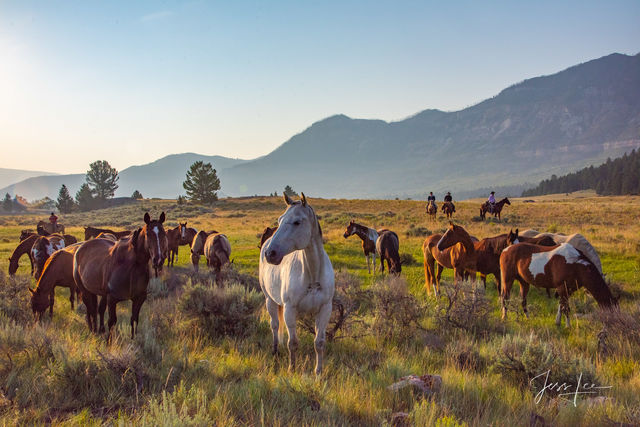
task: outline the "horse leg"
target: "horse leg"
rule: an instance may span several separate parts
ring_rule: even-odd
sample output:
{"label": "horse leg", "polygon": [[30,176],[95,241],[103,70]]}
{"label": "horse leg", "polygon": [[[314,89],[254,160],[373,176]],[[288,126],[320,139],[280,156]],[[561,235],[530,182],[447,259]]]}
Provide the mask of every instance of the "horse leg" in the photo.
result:
{"label": "horse leg", "polygon": [[372,255],[372,259],[373,273],[375,276],[376,270],[376,252],[374,251]]}
{"label": "horse leg", "polygon": [[86,318],[88,327],[91,332],[96,332],[95,327],[95,323],[97,299],[96,295],[87,293],[83,293],[83,301],[85,305],[86,309]]}
{"label": "horse leg", "polygon": [[383,254],[381,254],[380,257],[381,267],[380,272],[383,276],[384,272],[384,260],[385,258]]}
{"label": "horse leg", "polygon": [[279,312],[282,308],[278,305],[268,296],[266,299],[266,307],[271,319],[270,325],[271,327],[273,338],[273,348],[272,352],[274,355],[277,354],[279,338],[278,333],[280,328],[280,324],[279,319],[280,315]]}
{"label": "horse leg", "polygon": [[139,296],[132,300],[132,313],[130,322],[131,326],[131,339],[135,338],[138,322],[139,317],[139,313],[142,305],[146,299],[146,291],[143,295]]}
{"label": "horse leg", "polygon": [[105,331],[104,321],[104,317],[107,305],[107,297],[105,296],[101,296],[100,298],[100,302],[98,308],[99,315],[100,319],[100,326],[98,332],[99,333],[104,333]]}
{"label": "horse leg", "polygon": [[437,270],[436,283],[437,286],[436,297],[439,293],[439,286],[441,279],[441,277],[444,267],[438,263],[436,263]]}
{"label": "horse leg", "polygon": [[315,371],[316,375],[320,375],[322,373],[324,358],[325,336],[326,330],[332,311],[332,303],[328,302],[323,306],[318,314],[317,314],[315,322],[315,331],[316,333],[314,342],[314,346],[316,354],[316,364]]}
{"label": "horse leg", "polygon": [[[430,261],[427,257],[425,252],[424,254],[423,252],[423,263],[425,275],[425,287],[429,295],[431,294],[431,289],[430,287],[433,281],[432,280],[432,276],[431,272],[432,266],[429,265]],[[435,287],[434,285],[434,289],[435,291]]]}
{"label": "horse leg", "polygon": [[53,309],[55,298],[55,294],[54,290],[55,288],[56,287],[52,288],[49,297],[49,310],[50,318],[53,318]]}
{"label": "horse leg", "polygon": [[527,308],[527,300],[526,300],[529,289],[529,284],[525,282],[521,282],[520,290],[522,299],[522,306],[524,314],[527,319],[529,318]]}
{"label": "horse leg", "polygon": [[366,258],[368,270],[368,273],[371,274],[370,256],[369,254],[368,254],[365,255]]}
{"label": "horse leg", "polygon": [[296,357],[296,353],[298,346],[298,341],[296,329],[296,310],[289,305],[285,305],[284,310],[284,319],[287,329],[289,337],[288,343],[289,357],[289,371],[293,371],[295,369]]}
{"label": "horse leg", "polygon": [[[506,302],[509,300],[511,288],[515,279],[511,274],[507,274],[503,269],[501,275],[501,294],[502,316],[502,320],[505,320],[507,315],[507,309]],[[522,281],[521,284],[522,287]]]}
{"label": "horse leg", "polygon": [[106,298],[109,311],[107,343],[110,344],[112,336],[112,330],[113,326],[117,323],[116,305],[118,301],[111,295],[107,294]]}

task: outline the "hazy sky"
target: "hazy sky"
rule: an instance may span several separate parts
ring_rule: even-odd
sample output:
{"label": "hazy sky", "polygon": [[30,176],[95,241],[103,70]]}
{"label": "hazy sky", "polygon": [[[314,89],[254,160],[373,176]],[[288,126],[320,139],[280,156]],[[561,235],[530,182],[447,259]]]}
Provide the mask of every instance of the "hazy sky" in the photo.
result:
{"label": "hazy sky", "polygon": [[139,1],[0,1],[0,167],[41,170],[65,173],[85,171],[92,160],[105,159],[120,170],[133,164],[144,164],[171,153],[189,152],[247,158],[264,155],[316,121],[340,112],[354,118],[399,120],[428,108],[458,110],[476,103],[525,78],[557,72],[569,66],[615,52],[635,54],[640,51],[640,1],[399,1],[267,1],[181,2]]}

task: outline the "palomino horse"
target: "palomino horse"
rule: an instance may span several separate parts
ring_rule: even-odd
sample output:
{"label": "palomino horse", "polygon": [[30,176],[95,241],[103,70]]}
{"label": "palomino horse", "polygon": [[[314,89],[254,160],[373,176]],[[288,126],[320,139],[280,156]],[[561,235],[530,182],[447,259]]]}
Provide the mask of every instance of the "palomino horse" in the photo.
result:
{"label": "palomino horse", "polygon": [[85,240],[89,240],[93,237],[97,237],[101,233],[109,233],[115,235],[119,239],[130,235],[132,232],[127,230],[121,231],[115,231],[108,229],[103,229],[89,226],[85,228]]}
{"label": "palomino horse", "polygon": [[428,215],[431,220],[435,221],[437,217],[437,207],[434,200],[430,200],[426,207],[426,210]]}
{"label": "palomino horse", "polygon": [[221,270],[225,265],[229,264],[231,251],[231,247],[228,238],[223,234],[215,233],[207,236],[204,247],[204,254],[209,268],[213,269],[216,275],[216,282],[219,286],[221,283]]}
{"label": "palomino horse", "polygon": [[323,246],[321,227],[314,211],[308,203],[304,194],[300,195],[302,200],[294,202],[285,193],[284,198],[287,208],[278,220],[279,227],[272,237],[266,241],[261,249],[259,267],[259,281],[266,298],[266,306],[270,316],[273,339],[273,353],[276,354],[279,340],[284,341],[284,324],[288,330],[289,369],[293,370],[295,366],[298,341],[296,330],[296,321],[298,314],[309,313],[315,316],[315,337],[314,344],[316,355],[315,373],[320,376],[323,366],[326,328],[332,312],[332,301],[335,289],[334,272],[331,262]]}
{"label": "palomino horse", "polygon": [[539,237],[548,236],[556,243],[554,244],[568,243],[580,251],[591,260],[601,274],[603,273],[601,261],[597,252],[588,240],[582,235],[578,233],[567,235],[556,233],[540,233],[534,230],[526,230],[519,234],[523,237]]}
{"label": "palomino horse", "polygon": [[37,281],[40,277],[46,261],[54,252],[65,247],[65,241],[61,236],[55,235],[48,236],[41,236],[36,239],[31,249],[30,255],[32,259],[32,265],[34,265],[34,270],[33,275]]}
{"label": "palomino horse", "polygon": [[452,202],[446,201],[448,202],[443,202],[443,204],[441,208],[442,212],[446,214],[447,219],[448,219],[452,218],[454,211],[454,206]]}
{"label": "palomino horse", "polygon": [[399,253],[399,240],[397,234],[392,231],[386,230],[381,232],[376,242],[376,250],[380,256],[381,268],[381,273],[384,273],[384,261],[386,260],[390,275],[391,274],[399,275],[401,272],[401,265]]}
{"label": "palomino horse", "polygon": [[618,305],[602,276],[593,263],[581,252],[571,245],[566,243],[550,247],[540,246],[527,243],[519,243],[505,248],[500,257],[500,263],[503,288],[501,293],[502,309],[502,320],[506,318],[507,309],[506,302],[509,298],[511,288],[516,278],[520,283],[523,311],[528,318],[526,298],[530,285],[543,288],[555,289],[560,298],[556,320],[556,325],[560,325],[563,312],[565,314],[567,327],[570,327],[568,297],[580,287],[584,287],[596,300],[600,307],[610,307]]}
{"label": "palomino horse", "polygon": [[520,238],[523,240],[518,240],[518,229],[514,234],[511,230],[510,233],[483,239],[475,242],[462,226],[450,224],[450,228],[445,233],[440,240],[437,247],[440,250],[444,250],[458,243],[462,244],[467,250],[460,252],[460,257],[465,257],[462,261],[468,271],[480,273],[485,288],[486,290],[486,276],[490,274],[494,274],[498,291],[500,291],[500,272],[499,261],[500,255],[505,248],[514,242],[524,241],[531,243],[548,246],[556,245],[551,239],[546,237],[542,238]]}
{"label": "palomino horse", "polygon": [[507,197],[506,197],[495,203],[492,211],[491,207],[488,201],[483,203],[480,208],[480,216],[482,220],[486,220],[486,214],[487,212],[491,213],[501,221],[501,211],[505,204],[510,205],[511,204]]}
{"label": "palomino horse", "polygon": [[[167,255],[167,238],[163,225],[166,216],[163,211],[158,220],[152,220],[147,212],[144,217],[145,226],[135,231],[132,236],[115,242],[105,239],[95,239],[87,241],[74,254],[74,279],[82,295],[87,311],[87,322],[90,330],[97,332],[97,296],[105,297],[109,309],[108,332],[108,341],[111,337],[111,331],[117,320],[116,313],[117,302],[132,299],[131,330],[131,337],[134,338],[140,309],[147,296],[147,288],[150,276],[149,260],[154,267],[162,266]],[[102,302],[99,310],[103,310],[104,306]]]}
{"label": "palomino horse", "polygon": [[45,231],[50,234],[58,233],[60,234],[64,234],[65,230],[65,229],[64,225],[57,223],[55,225],[49,222],[46,222],[41,220],[37,224],[37,229],[39,229]]}
{"label": "palomino horse", "polygon": [[380,233],[388,230],[384,229],[376,230],[360,224],[355,223],[352,219],[347,226],[343,236],[345,239],[353,235],[357,235],[362,241],[362,248],[367,261],[368,270],[370,274],[371,272],[370,255],[373,259],[373,271],[375,275],[376,263],[376,242]]}
{"label": "palomino horse", "polygon": [[31,296],[31,304],[33,312],[37,320],[39,320],[48,306],[50,317],[53,317],[53,309],[55,298],[54,290],[57,285],[70,288],[70,300],[71,308],[73,311],[76,291],[76,287],[73,275],[73,257],[77,249],[85,242],[81,242],[66,247],[53,253],[46,261],[39,279],[34,290],[30,288]]}
{"label": "palomino horse", "polygon": [[175,258],[178,254],[178,251],[180,243],[180,226],[170,229],[166,230],[168,245],[168,249],[167,266],[173,266]]}

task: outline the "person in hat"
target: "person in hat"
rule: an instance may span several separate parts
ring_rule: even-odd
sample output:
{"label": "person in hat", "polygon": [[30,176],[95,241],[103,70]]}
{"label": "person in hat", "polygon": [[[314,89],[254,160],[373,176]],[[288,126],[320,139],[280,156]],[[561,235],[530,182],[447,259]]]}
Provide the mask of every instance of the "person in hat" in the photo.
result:
{"label": "person in hat", "polygon": [[452,209],[453,207],[453,212],[455,212],[455,206],[452,201],[452,196],[450,192],[447,192],[444,198],[444,202],[447,203],[451,203]]}
{"label": "person in hat", "polygon": [[493,191],[491,191],[488,200],[490,211],[492,213],[494,212],[495,202],[496,204],[495,196],[495,192]]}
{"label": "person in hat", "polygon": [[437,208],[436,199],[433,193],[434,192],[430,192],[428,197],[427,198],[427,208],[432,201],[433,203],[436,208],[437,211]]}

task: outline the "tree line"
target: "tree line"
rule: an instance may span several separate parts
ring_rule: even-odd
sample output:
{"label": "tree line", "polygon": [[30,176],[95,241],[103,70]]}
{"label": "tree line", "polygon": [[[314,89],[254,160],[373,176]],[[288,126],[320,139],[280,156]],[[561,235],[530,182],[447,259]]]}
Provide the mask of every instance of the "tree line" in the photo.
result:
{"label": "tree line", "polygon": [[634,150],[630,153],[626,153],[622,156],[613,160],[609,158],[601,165],[596,167],[592,166],[584,168],[576,172],[559,177],[554,174],[551,178],[541,181],[537,187],[523,191],[522,196],[526,197],[546,194],[567,193],[581,190],[594,189],[598,195],[621,195],[640,194],[640,150]]}

